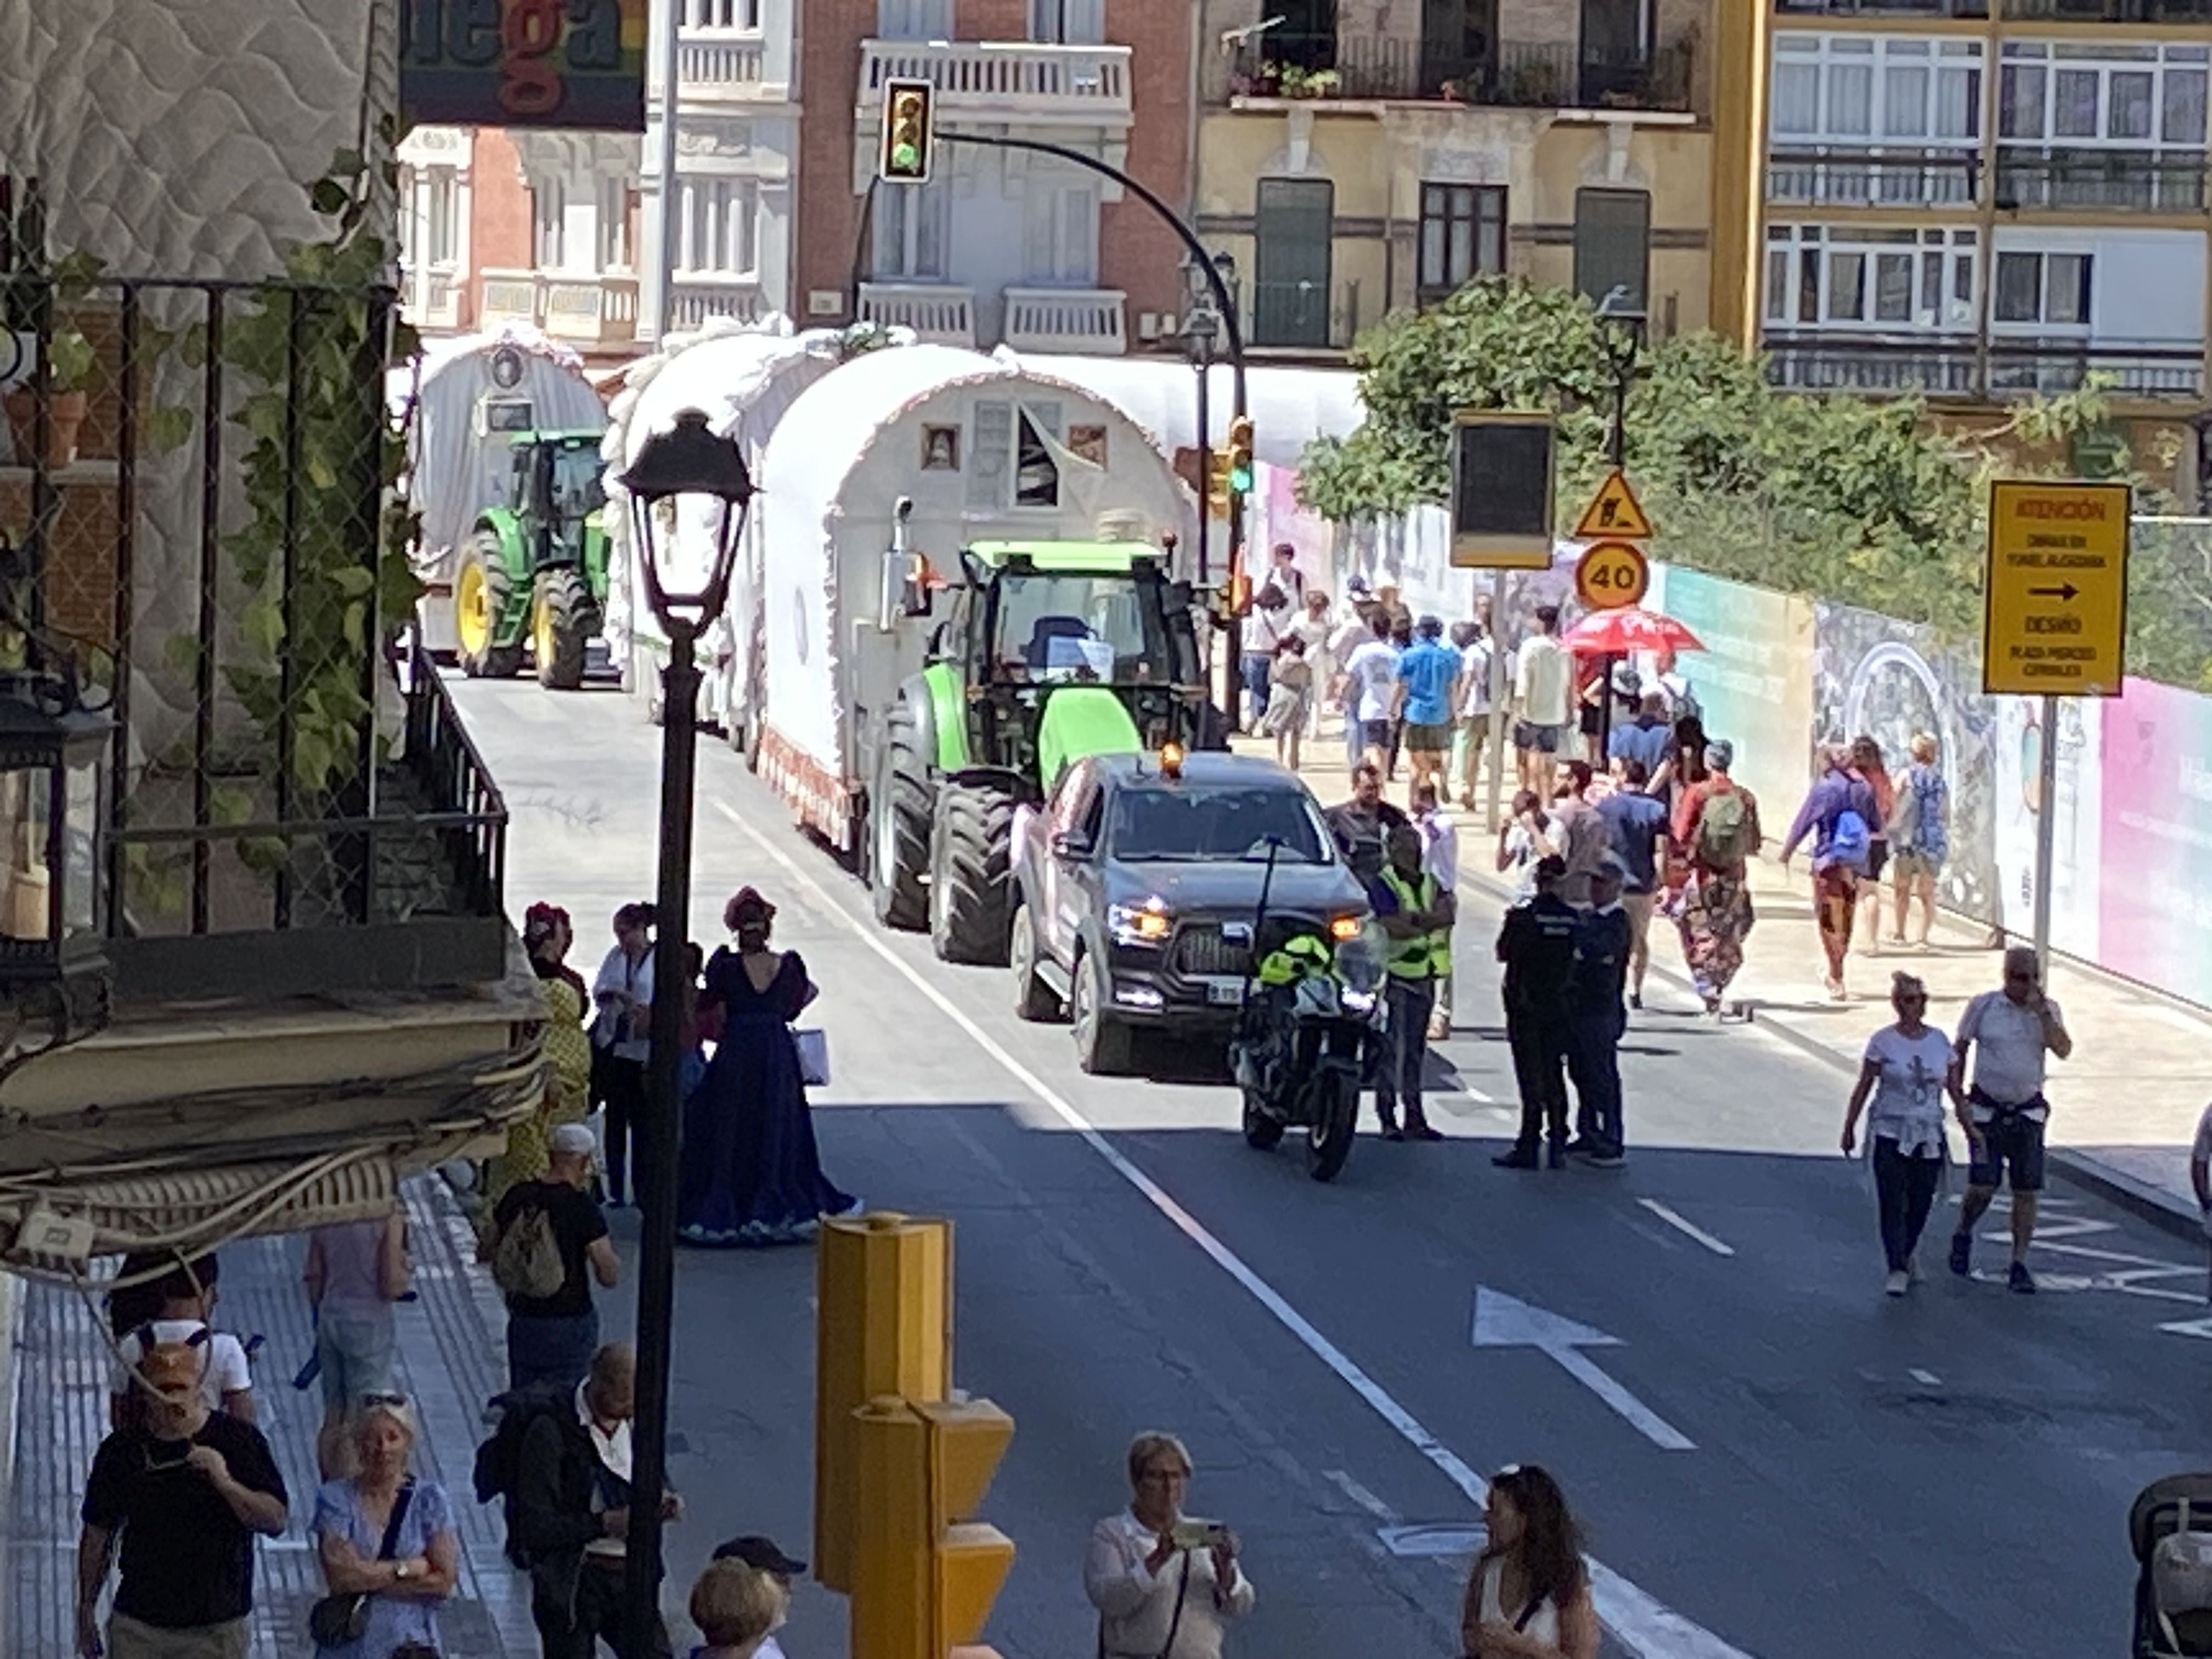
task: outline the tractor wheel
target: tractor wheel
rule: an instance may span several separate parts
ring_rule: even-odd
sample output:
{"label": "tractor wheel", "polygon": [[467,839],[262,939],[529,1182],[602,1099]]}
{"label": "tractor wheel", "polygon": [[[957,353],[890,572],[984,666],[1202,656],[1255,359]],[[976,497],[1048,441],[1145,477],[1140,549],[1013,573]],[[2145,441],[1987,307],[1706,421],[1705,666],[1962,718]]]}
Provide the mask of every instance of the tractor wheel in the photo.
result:
{"label": "tractor wheel", "polygon": [[546,689],[575,690],[583,683],[588,638],[600,627],[600,609],[592,602],[582,573],[573,568],[554,568],[539,571],[533,596],[531,634],[538,680]]}
{"label": "tractor wheel", "polygon": [[498,644],[498,635],[514,591],[498,536],[490,531],[478,530],[463,548],[456,574],[453,599],[458,660],[468,678],[510,678],[519,668],[522,653],[520,644]]}
{"label": "tractor wheel", "polygon": [[1012,792],[988,784],[948,784],[940,791],[933,836],[929,896],[930,930],[935,954],[946,962],[997,966],[1006,963],[1009,938],[1011,834],[1017,799]]}
{"label": "tractor wheel", "polygon": [[923,880],[929,854],[934,792],[929,780],[927,760],[920,751],[918,732],[911,708],[902,699],[888,711],[880,740],[875,784],[868,801],[869,866],[873,911],[879,922],[896,929],[918,930],[926,924],[929,913]]}

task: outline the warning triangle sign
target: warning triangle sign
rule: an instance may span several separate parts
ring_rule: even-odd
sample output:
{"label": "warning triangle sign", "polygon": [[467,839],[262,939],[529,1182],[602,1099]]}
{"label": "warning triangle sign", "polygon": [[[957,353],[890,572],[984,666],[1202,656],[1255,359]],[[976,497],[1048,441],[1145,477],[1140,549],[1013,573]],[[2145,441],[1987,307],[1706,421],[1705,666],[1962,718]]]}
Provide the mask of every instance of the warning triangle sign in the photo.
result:
{"label": "warning triangle sign", "polygon": [[1620,469],[1611,471],[1578,521],[1573,534],[1578,540],[1599,538],[1649,539],[1655,532]]}

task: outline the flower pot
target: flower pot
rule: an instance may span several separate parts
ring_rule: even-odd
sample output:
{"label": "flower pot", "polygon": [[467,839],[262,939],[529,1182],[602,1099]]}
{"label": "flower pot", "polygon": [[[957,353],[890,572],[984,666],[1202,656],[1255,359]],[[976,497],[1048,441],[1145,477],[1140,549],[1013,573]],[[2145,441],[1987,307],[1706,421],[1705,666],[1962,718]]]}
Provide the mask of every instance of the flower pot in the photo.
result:
{"label": "flower pot", "polygon": [[[54,392],[49,398],[47,465],[58,469],[70,465],[76,457],[79,432],[87,416],[88,400],[85,391]],[[4,410],[13,441],[15,465],[27,466],[33,463],[38,419],[38,398],[33,390],[20,388],[5,394]]]}

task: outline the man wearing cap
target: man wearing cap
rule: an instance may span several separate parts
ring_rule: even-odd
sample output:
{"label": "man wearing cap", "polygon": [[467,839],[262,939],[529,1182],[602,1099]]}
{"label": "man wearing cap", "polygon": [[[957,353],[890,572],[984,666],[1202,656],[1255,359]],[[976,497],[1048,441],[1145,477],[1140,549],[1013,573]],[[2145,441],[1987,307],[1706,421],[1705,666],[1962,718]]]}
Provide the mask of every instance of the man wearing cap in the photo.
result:
{"label": "man wearing cap", "polygon": [[603,1212],[587,1192],[596,1142],[589,1127],[579,1122],[556,1125],[548,1137],[549,1166],[545,1176],[511,1187],[497,1205],[483,1253],[487,1261],[496,1256],[499,1239],[517,1224],[538,1224],[530,1218],[542,1216],[560,1255],[564,1274],[557,1290],[544,1297],[507,1293],[509,1387],[516,1391],[546,1380],[571,1386],[583,1376],[599,1343],[599,1318],[592,1297],[592,1280],[610,1290],[618,1281],[619,1267]]}
{"label": "man wearing cap", "polygon": [[1621,902],[1627,869],[1619,854],[1607,851],[1589,874],[1590,906],[1578,926],[1568,982],[1568,1066],[1578,1097],[1577,1138],[1569,1151],[1597,1168],[1620,1168],[1625,1162],[1618,1047],[1626,1025],[1624,992],[1633,943],[1632,924]]}
{"label": "man wearing cap", "polygon": [[[772,1540],[761,1535],[742,1535],[720,1543],[713,1553],[714,1561],[735,1560],[775,1580],[787,1595],[793,1579],[806,1573],[807,1563],[789,1557]],[[752,1659],[786,1659],[780,1644],[772,1633],[763,1639]]]}
{"label": "man wearing cap", "polygon": [[[252,1424],[209,1408],[201,1389],[208,1344],[204,1340],[155,1343],[137,1362],[136,1380],[148,1397],[137,1421],[106,1436],[95,1454],[86,1486],[77,1553],[76,1653],[88,1659],[246,1659],[252,1609],[255,1534],[276,1536],[286,1528],[287,1490],[264,1438]],[[119,1552],[120,1574],[104,1644],[97,1618],[100,1596]]]}

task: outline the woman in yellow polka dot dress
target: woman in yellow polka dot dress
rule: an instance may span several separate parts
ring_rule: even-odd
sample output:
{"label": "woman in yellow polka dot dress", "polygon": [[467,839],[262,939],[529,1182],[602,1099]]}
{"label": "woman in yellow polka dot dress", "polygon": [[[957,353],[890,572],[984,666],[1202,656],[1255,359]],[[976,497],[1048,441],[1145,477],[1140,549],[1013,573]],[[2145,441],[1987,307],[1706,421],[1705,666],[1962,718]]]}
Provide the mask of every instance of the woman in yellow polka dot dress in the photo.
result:
{"label": "woman in yellow polka dot dress", "polygon": [[589,996],[584,981],[563,960],[573,941],[573,927],[566,909],[540,902],[527,911],[522,937],[550,1012],[544,1048],[549,1062],[548,1091],[535,1112],[509,1128],[506,1152],[493,1165],[491,1184],[485,1196],[488,1214],[511,1186],[544,1176],[548,1167],[548,1136],[555,1125],[582,1121],[587,1115],[590,1048],[583,1022]]}

